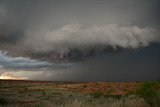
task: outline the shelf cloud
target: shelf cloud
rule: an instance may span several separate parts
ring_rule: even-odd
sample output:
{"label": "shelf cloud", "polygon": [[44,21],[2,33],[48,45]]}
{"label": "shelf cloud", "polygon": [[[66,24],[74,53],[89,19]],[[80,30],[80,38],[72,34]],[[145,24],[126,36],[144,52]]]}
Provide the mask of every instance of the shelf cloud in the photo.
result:
{"label": "shelf cloud", "polygon": [[64,54],[65,55],[66,55],[70,53],[75,49],[80,51],[80,53],[85,54],[83,55],[90,53],[90,51],[94,51],[98,53],[102,51],[108,47],[112,47],[113,49],[120,48],[133,49],[143,47],[145,47],[153,43],[159,43],[160,41],[160,31],[149,27],[143,28],[136,25],[130,26],[120,26],[116,24],[112,24],[101,26],[97,26],[97,25],[90,27],[86,28],[81,25],[78,23],[71,23],[73,24],[68,24],[61,27],[62,28],[52,30],[48,28],[43,28],[36,31],[28,31],[26,34],[26,38],[24,42],[24,45],[34,52],[54,52],[60,54],[62,58]]}
{"label": "shelf cloud", "polygon": [[[59,80],[105,80],[106,78],[109,80],[113,80],[111,77],[115,77],[114,80],[125,80],[123,78],[136,80],[152,78],[153,79],[159,77],[159,64],[160,56],[159,58],[160,32],[160,1],[158,0],[84,0],[37,0],[24,0],[26,1],[18,0],[1,0],[0,3],[0,71],[12,72],[16,76],[29,77],[32,79],[36,79],[53,80],[53,78]],[[117,72],[122,72],[121,79],[115,76]],[[141,76],[143,74],[145,78],[136,77],[136,74]],[[134,78],[129,74],[134,74],[135,72]],[[92,78],[87,76],[93,74]],[[150,78],[152,71],[154,74]],[[39,74],[39,78],[35,76]]]}

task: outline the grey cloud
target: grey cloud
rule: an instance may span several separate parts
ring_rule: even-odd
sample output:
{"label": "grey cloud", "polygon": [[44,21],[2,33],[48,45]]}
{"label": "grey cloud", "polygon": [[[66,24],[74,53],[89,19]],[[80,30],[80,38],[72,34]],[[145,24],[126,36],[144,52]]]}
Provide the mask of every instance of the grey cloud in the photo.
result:
{"label": "grey cloud", "polygon": [[0,6],[0,39],[2,36],[6,36],[10,33],[14,32],[15,28],[14,30],[14,25],[9,16],[8,17],[8,13],[6,9],[4,8],[6,7]]}
{"label": "grey cloud", "polygon": [[2,68],[18,68],[16,69],[21,68],[37,68],[38,67],[39,68],[49,66],[50,64],[46,62],[37,62],[39,61],[28,59],[30,58],[16,57],[14,58],[6,55],[7,53],[8,52],[4,52],[0,51],[0,65],[4,67]]}
{"label": "grey cloud", "polygon": [[[32,60],[28,58],[18,57],[12,57],[7,55],[7,52],[4,52],[0,51],[0,76],[3,75],[9,75],[22,78],[22,77],[25,78],[33,80],[66,80],[64,79],[69,80],[70,77],[67,77],[70,75],[68,75],[70,68],[76,66],[76,63],[50,63],[42,61]],[[70,74],[71,78],[74,75]]]}
{"label": "grey cloud", "polygon": [[[50,30],[52,29],[45,27],[40,28],[42,29],[28,31],[26,32],[25,37],[24,46],[28,48],[28,49],[38,53],[38,52],[42,53],[51,52],[55,53],[59,55],[58,57],[63,59],[66,56],[71,53],[74,53],[74,49],[78,50],[81,55],[87,56],[92,51],[94,51],[94,53],[99,53],[104,51],[107,47],[111,47],[116,50],[117,46],[119,48],[133,49],[143,47],[145,47],[153,43],[159,43],[160,41],[160,34],[159,30],[147,27],[145,28],[140,27],[135,25],[131,26],[120,26],[116,24],[111,24],[102,26],[98,26],[96,25],[92,27],[86,28],[81,25],[78,23],[70,23],[72,24],[65,25],[58,29]],[[73,56],[68,56],[71,57]]]}
{"label": "grey cloud", "polygon": [[[157,79],[159,75],[159,47],[155,51],[151,50],[144,53],[158,53],[158,54],[145,55],[142,50],[154,45],[160,43],[160,5],[160,0],[84,0],[13,0],[0,0],[0,51],[8,51],[8,54],[0,52],[0,69],[3,71],[15,73],[15,75],[23,76],[27,76],[32,79],[67,80],[125,80],[130,79],[134,80],[139,79]],[[133,54],[135,50],[139,50],[143,53],[141,57],[134,57],[134,55],[126,58],[126,55],[122,55],[122,59],[120,59],[122,53],[129,50],[133,50],[128,55]],[[98,58],[102,60],[101,62],[94,57],[100,56],[104,53],[107,55]],[[74,62],[69,62],[68,60],[76,61]],[[118,77],[117,72],[121,74]],[[85,60],[77,60],[83,58]],[[119,50],[123,50],[120,53]],[[138,77],[135,77],[137,73]],[[114,56],[116,53],[117,57]],[[46,62],[43,61],[50,61]]]}
{"label": "grey cloud", "polygon": [[[18,0],[14,1],[1,1],[2,6],[1,7],[1,19],[6,19],[9,24],[11,19],[15,24],[16,26],[6,28],[14,28],[17,30],[11,33],[6,36],[1,36],[0,39],[1,49],[6,50],[19,56],[23,56],[27,57],[40,59],[45,60],[52,60],[75,59],[78,57],[89,56],[93,54],[101,53],[109,47],[113,47],[115,49],[116,47],[127,48],[135,48],[144,47],[150,45],[150,44],[159,42],[159,26],[160,26],[158,17],[160,16],[158,11],[159,7],[158,5],[160,2],[157,0],[152,1],[152,0],[147,1],[143,0],[139,1],[131,0],[126,0],[122,1],[116,0],[99,1],[95,0],[80,1],[76,0],[63,1],[53,1],[49,0],[45,2],[40,0],[41,1],[23,1]],[[9,32],[12,30],[6,29],[5,32]],[[3,25],[8,26],[8,23]]]}
{"label": "grey cloud", "polygon": [[0,51],[0,65],[1,65],[0,67],[12,70],[16,69],[31,70],[39,70],[43,69],[42,70],[44,69],[48,70],[47,69],[49,70],[56,69],[63,69],[76,65],[73,63],[51,63],[44,61],[33,60],[29,58],[19,57],[12,57],[7,55],[7,52],[4,52]]}
{"label": "grey cloud", "polygon": [[125,81],[150,80],[154,80],[159,79],[160,74],[159,71],[160,67],[159,69],[160,56],[159,58],[160,51],[158,51],[160,48],[159,44],[155,46],[150,46],[139,50],[133,51],[134,50],[125,51],[118,53],[100,54],[93,57],[88,58],[84,61],[79,61],[75,63],[58,63],[56,64],[52,63],[51,66],[47,66],[42,68],[37,68],[35,69],[31,68],[23,67],[23,69],[14,69],[9,68],[5,69],[2,66],[0,69],[3,69],[1,70],[0,70],[2,74],[6,73],[14,75],[18,77],[26,77],[30,79],[37,80],[49,80],[70,81]]}

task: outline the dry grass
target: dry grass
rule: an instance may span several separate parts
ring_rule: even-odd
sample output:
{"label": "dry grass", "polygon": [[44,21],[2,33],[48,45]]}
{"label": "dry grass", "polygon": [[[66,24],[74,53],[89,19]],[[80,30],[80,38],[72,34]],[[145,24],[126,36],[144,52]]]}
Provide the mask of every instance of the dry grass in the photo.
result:
{"label": "dry grass", "polygon": [[139,95],[136,95],[135,90],[137,90],[139,87],[141,83],[139,82],[91,82],[87,83],[59,82],[51,82],[25,81],[0,81],[0,106],[5,107],[149,107],[149,105],[143,97],[139,97]]}

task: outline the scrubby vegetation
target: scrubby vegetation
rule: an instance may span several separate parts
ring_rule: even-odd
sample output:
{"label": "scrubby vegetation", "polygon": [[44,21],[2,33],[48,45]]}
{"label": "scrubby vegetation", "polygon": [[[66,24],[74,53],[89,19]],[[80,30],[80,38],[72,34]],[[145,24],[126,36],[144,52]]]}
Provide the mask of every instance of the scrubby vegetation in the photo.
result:
{"label": "scrubby vegetation", "polygon": [[[1,88],[0,89],[0,106],[5,107],[59,107],[159,107],[160,101],[160,84],[157,80],[157,82],[112,82],[84,83],[80,83],[58,82],[28,82],[18,81],[20,82],[14,81],[16,82],[10,81],[0,81]],[[12,87],[9,86],[12,85]]]}
{"label": "scrubby vegetation", "polygon": [[150,81],[142,83],[138,89],[137,88],[136,94],[140,97],[144,99],[151,107],[156,106],[156,107],[160,107],[160,92],[159,87],[160,89],[159,84],[159,82],[155,81]]}
{"label": "scrubby vegetation", "polygon": [[92,98],[98,98],[102,96],[103,94],[103,93],[99,91],[96,91],[90,94],[94,97]]}

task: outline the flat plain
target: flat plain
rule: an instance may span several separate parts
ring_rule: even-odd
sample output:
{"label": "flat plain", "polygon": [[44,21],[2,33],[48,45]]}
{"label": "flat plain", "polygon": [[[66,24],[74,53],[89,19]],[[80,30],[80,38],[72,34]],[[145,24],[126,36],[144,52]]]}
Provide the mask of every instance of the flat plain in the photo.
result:
{"label": "flat plain", "polygon": [[[155,101],[150,103],[145,97],[146,97],[148,93],[150,93],[149,97],[146,98],[148,98],[154,94],[154,90],[151,88],[156,86],[155,90],[157,91],[159,96],[160,83],[156,81],[156,85],[152,82],[146,84],[146,89],[145,86],[141,87],[145,83],[143,82],[68,82],[62,81],[58,82],[54,81],[40,81],[20,80],[0,80],[0,106],[9,107],[63,107],[125,107],[148,107],[153,106],[158,107],[158,96]],[[149,100],[154,100],[155,98],[150,97],[153,98]],[[148,88],[150,92],[147,92]],[[145,95],[142,94],[145,93]]]}

